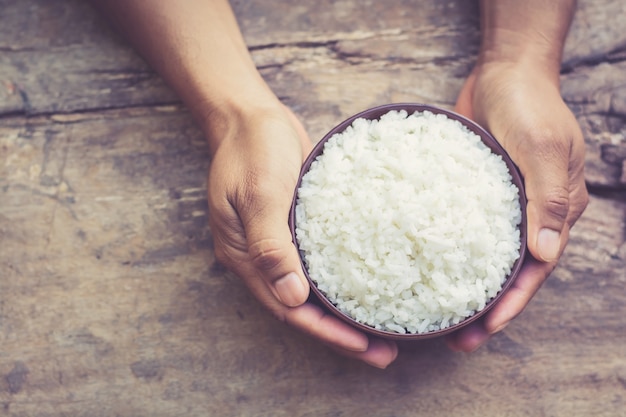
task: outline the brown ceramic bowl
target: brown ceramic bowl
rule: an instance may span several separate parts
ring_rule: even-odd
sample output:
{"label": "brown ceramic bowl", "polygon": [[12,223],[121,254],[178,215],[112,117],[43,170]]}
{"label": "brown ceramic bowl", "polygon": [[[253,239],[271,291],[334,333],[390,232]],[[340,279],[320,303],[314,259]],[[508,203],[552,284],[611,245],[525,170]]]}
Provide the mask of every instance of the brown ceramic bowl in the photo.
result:
{"label": "brown ceramic bowl", "polygon": [[418,112],[429,111],[435,114],[444,114],[449,118],[458,121],[480,137],[485,145],[490,148],[492,152],[501,156],[508,167],[514,183],[520,191],[519,198],[522,215],[522,219],[519,227],[521,244],[520,255],[498,294],[490,300],[482,310],[456,324],[439,330],[414,334],[380,330],[359,322],[341,311],[318,289],[313,279],[309,275],[302,255],[301,258],[302,266],[311,288],[312,301],[316,302],[343,321],[367,334],[387,339],[407,341],[424,339],[436,337],[451,333],[480,319],[493,307],[512,285],[520,270],[527,252],[526,241],[526,200],[523,180],[516,166],[501,145],[484,129],[472,121],[454,112],[433,106],[413,103],[398,103],[384,105],[368,109],[352,116],[333,128],[319,141],[303,164],[296,190],[294,194],[289,220],[293,241],[297,248],[295,210],[297,199],[297,194],[303,175],[308,171],[311,164],[323,151],[323,147],[327,140],[335,134],[343,131],[358,118],[373,120],[379,119],[382,115],[394,110],[405,110],[409,115]]}

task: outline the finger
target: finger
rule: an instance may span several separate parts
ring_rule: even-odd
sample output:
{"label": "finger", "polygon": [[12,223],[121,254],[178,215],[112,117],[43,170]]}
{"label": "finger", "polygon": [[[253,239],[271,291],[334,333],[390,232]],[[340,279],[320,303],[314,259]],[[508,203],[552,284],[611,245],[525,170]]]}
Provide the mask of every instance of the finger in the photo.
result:
{"label": "finger", "polygon": [[556,262],[546,263],[531,258],[526,261],[513,285],[491,310],[483,320],[474,323],[448,336],[446,342],[449,348],[454,351],[472,352],[482,345],[493,335],[501,331],[516,317],[522,312],[556,265]]}
{"label": "finger", "polygon": [[487,333],[492,335],[502,330],[516,317],[521,313],[555,267],[556,262],[549,263],[541,262],[531,258],[526,261],[513,285],[487,315],[484,322],[484,326]]}
{"label": "finger", "polygon": [[398,348],[396,342],[379,339],[371,339],[367,350],[363,352],[348,351],[334,346],[329,346],[336,352],[344,356],[357,359],[377,368],[384,369],[390,365],[398,356]]}
{"label": "finger", "polygon": [[342,355],[360,360],[379,368],[384,369],[397,358],[398,350],[395,342],[376,339],[369,339],[366,335],[350,326],[333,316],[328,314],[320,307],[310,303],[306,303],[296,307],[289,308],[279,305],[261,290],[256,295],[273,313],[278,319],[320,341]]}
{"label": "finger", "polygon": [[355,352],[367,352],[369,343],[367,336],[336,318],[324,312],[321,308],[310,303],[306,303],[297,307],[288,309],[284,314],[284,320],[288,324],[331,346],[348,351]]}
{"label": "finger", "polygon": [[[292,236],[288,226],[288,218],[301,164],[301,146],[292,142],[296,137],[306,133],[295,129],[293,122],[287,131],[291,131],[288,142],[275,141],[269,149],[265,143],[250,150],[255,157],[271,152],[272,157],[266,156],[269,162],[251,167],[245,179],[246,186],[242,188],[243,192],[237,195],[233,202],[236,207],[245,231],[250,259],[260,275],[276,298],[286,306],[294,307],[305,302],[309,293],[309,285],[303,273],[298,252],[292,241]],[[270,137],[285,137],[285,127],[282,122],[277,124],[270,124]]]}
{"label": "finger", "polygon": [[[534,257],[545,262],[551,262],[557,260],[566,242],[563,231],[570,208],[570,181],[569,176],[570,140],[561,140],[558,136],[541,133],[531,134],[524,138],[515,138],[518,142],[506,148],[514,150],[511,155],[518,165],[524,178],[527,199],[528,241],[528,248]],[[510,143],[511,139],[505,138],[505,143]]]}
{"label": "finger", "polygon": [[[294,306],[302,304],[308,298],[309,286],[302,273],[299,256],[292,242],[287,222],[287,213],[277,221],[277,215],[270,210],[266,216],[254,207],[265,198],[250,196],[251,203],[243,203],[239,214],[228,200],[209,195],[210,216],[209,220],[215,244],[215,254],[217,259],[241,277],[258,298],[263,296],[263,304],[268,305],[275,300],[286,306]],[[280,200],[275,203],[270,201],[267,205],[281,204]],[[255,238],[263,240],[251,241],[256,236],[264,236]],[[215,183],[215,176],[208,178]],[[245,230],[244,220],[249,230]]]}
{"label": "finger", "polygon": [[450,349],[457,352],[472,352],[476,350],[486,342],[490,338],[490,334],[486,330],[482,321],[477,321],[464,328],[457,331],[451,334],[446,337],[446,343],[449,348]]}
{"label": "finger", "polygon": [[286,306],[294,307],[305,302],[309,293],[309,285],[302,271],[299,255],[292,241],[292,237],[287,222],[291,198],[283,195],[275,190],[260,190],[256,186],[257,193],[249,196],[250,201],[240,206],[247,208],[240,211],[240,216],[243,223],[248,244],[248,253],[253,264],[276,298]]}
{"label": "finger", "polygon": [[398,357],[398,348],[395,342],[374,338],[370,339],[364,334],[346,324],[335,317],[325,313],[321,308],[309,303],[288,310],[285,315],[285,321],[290,325],[318,339],[342,355],[360,360],[374,367],[384,369]]}

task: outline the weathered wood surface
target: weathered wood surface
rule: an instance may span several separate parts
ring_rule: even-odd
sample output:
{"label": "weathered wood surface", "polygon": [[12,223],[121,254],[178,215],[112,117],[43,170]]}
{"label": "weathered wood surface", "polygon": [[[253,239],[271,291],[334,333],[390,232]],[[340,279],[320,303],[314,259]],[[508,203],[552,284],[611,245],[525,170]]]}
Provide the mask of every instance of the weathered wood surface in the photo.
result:
{"label": "weathered wood surface", "polygon": [[[593,195],[588,209],[572,232],[571,242],[556,271],[523,314],[485,347],[470,355],[450,353],[439,340],[402,348],[399,360],[384,372],[344,359],[272,319],[249,294],[236,277],[215,263],[206,215],[206,172],[209,162],[203,138],[175,96],[85,3],[69,0],[0,1],[0,415],[23,416],[452,416],[619,416],[626,407],[626,167],[626,32],[622,29],[626,6],[622,0],[582,1],[568,41],[563,71],[563,93],[582,125],[587,140],[587,178]],[[258,66],[275,91],[300,115],[314,139],[354,112],[378,103],[409,100],[451,106],[478,50],[478,13],[474,1],[346,1],[294,2],[261,0],[232,2]]]}

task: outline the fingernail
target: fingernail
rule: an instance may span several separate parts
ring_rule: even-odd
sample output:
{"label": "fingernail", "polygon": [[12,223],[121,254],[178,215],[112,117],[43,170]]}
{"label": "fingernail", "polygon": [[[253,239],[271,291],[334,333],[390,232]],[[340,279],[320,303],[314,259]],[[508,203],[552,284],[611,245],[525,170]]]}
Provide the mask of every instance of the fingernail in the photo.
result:
{"label": "fingernail", "polygon": [[386,369],[389,364],[386,361],[382,362],[378,360],[364,360],[367,364],[374,367],[382,370]]}
{"label": "fingernail", "polygon": [[364,362],[374,367],[381,369],[385,369],[398,357],[398,348],[395,342],[382,340],[383,339],[371,339],[367,350],[364,354],[360,356]]}
{"label": "fingernail", "polygon": [[276,294],[282,303],[288,306],[296,306],[301,304],[306,295],[306,289],[303,285],[299,277],[296,273],[292,272],[275,281],[274,286]]}
{"label": "fingernail", "polygon": [[497,326],[490,334],[493,335],[501,331],[509,325],[510,321],[507,321]]}
{"label": "fingernail", "polygon": [[382,357],[376,357],[372,358],[365,358],[363,361],[369,365],[379,369],[385,369],[395,360],[395,356],[393,359]]}
{"label": "fingernail", "polygon": [[560,247],[560,233],[554,230],[546,228],[544,228],[539,231],[537,241],[537,248],[539,255],[543,261],[548,262],[556,260],[558,258]]}

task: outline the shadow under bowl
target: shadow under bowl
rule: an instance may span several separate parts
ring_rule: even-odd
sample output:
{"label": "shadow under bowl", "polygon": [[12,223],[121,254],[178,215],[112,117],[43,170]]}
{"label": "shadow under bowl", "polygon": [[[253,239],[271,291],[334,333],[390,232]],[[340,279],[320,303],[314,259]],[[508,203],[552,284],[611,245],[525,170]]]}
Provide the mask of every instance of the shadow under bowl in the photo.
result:
{"label": "shadow under bowl", "polygon": [[522,214],[522,218],[519,226],[520,234],[520,250],[519,257],[515,262],[500,291],[494,297],[489,300],[483,309],[464,319],[458,323],[442,329],[421,333],[400,333],[378,329],[358,321],[342,311],[334,305],[318,287],[308,272],[303,253],[299,250],[302,267],[311,288],[312,300],[349,325],[369,335],[385,339],[401,341],[414,341],[442,336],[458,330],[480,319],[500,300],[513,284],[521,268],[527,252],[527,232],[526,199],[523,179],[516,166],[504,149],[489,132],[471,120],[454,112],[431,105],[412,103],[395,103],[383,105],[365,110],[350,117],[329,131],[315,146],[303,164],[292,202],[289,218],[289,224],[294,244],[298,247],[295,212],[297,203],[297,196],[303,177],[308,171],[314,160],[323,153],[325,143],[334,135],[342,132],[358,118],[369,120],[378,120],[383,115],[391,111],[405,111],[410,115],[414,113],[427,111],[436,114],[442,114],[453,120],[458,121],[472,132],[479,136],[483,143],[495,154],[500,155],[508,168],[513,183],[519,189],[519,201]]}

